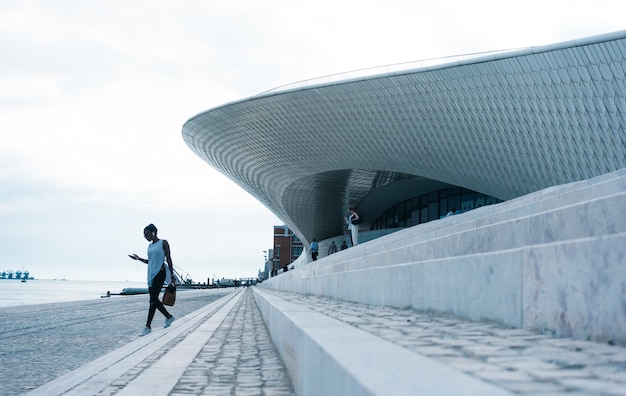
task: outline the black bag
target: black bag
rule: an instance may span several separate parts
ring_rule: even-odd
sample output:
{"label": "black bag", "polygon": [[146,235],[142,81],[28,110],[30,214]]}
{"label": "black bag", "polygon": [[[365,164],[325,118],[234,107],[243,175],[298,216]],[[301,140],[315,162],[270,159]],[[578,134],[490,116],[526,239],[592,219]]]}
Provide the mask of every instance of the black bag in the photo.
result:
{"label": "black bag", "polygon": [[357,220],[356,218],[351,220],[351,222],[353,225],[357,225],[362,223],[363,220],[363,216],[359,215],[359,217]]}

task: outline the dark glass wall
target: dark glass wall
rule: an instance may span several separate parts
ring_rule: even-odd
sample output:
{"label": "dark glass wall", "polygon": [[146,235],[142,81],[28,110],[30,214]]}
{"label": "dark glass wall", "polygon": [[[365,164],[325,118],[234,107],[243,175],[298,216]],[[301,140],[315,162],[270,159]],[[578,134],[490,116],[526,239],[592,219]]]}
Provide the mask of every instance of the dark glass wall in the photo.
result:
{"label": "dark glass wall", "polygon": [[390,208],[373,223],[370,229],[374,230],[382,229],[408,227],[419,224],[442,218],[454,207],[456,209],[455,214],[459,214],[476,208],[501,202],[502,200],[466,189],[462,188],[448,188],[419,196],[402,202]]}

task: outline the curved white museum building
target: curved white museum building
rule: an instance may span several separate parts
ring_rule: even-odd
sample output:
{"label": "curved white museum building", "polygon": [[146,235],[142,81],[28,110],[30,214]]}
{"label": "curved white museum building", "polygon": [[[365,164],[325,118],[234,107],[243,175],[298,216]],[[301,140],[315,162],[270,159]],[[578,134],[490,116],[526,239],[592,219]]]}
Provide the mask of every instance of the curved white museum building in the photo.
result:
{"label": "curved white museum building", "polygon": [[352,206],[365,218],[362,230],[393,230],[440,218],[454,206],[458,212],[511,199],[552,186],[584,180],[626,167],[626,30],[595,37],[427,67],[265,93],[210,109],[189,119],[183,126],[183,139],[197,155],[245,189],[285,222],[307,246],[312,239],[323,240],[344,234],[347,207]]}

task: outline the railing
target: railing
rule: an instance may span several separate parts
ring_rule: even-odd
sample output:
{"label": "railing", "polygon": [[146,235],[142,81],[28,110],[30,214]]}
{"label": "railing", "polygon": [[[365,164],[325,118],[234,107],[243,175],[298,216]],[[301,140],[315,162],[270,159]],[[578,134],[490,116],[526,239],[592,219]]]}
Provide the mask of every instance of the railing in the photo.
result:
{"label": "railing", "polygon": [[276,87],[258,94],[263,95],[293,89],[315,85],[340,81],[356,78],[400,71],[404,71],[419,68],[430,67],[447,63],[481,57],[481,56],[505,53],[530,48],[526,47],[524,48],[519,48],[479,52],[419,60],[366,68],[327,75],[295,82]]}

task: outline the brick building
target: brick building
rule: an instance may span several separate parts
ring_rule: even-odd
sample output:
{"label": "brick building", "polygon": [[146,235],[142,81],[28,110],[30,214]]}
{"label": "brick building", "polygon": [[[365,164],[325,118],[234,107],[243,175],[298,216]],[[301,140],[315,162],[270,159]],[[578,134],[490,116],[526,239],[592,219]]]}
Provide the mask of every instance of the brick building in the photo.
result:
{"label": "brick building", "polygon": [[303,245],[300,239],[285,225],[280,226],[274,226],[274,234],[273,257],[271,257],[272,265],[270,276],[274,276],[277,272],[290,264],[302,254],[303,250]]}

